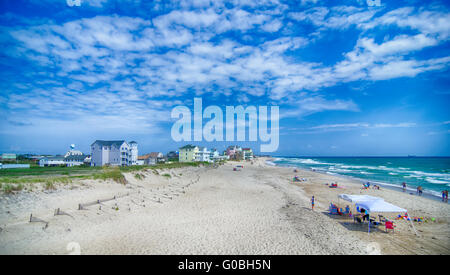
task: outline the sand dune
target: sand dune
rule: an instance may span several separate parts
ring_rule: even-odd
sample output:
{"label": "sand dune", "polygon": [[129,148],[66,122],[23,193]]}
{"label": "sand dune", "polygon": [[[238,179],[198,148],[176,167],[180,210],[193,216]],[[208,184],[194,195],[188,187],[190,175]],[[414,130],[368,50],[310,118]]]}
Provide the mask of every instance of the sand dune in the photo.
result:
{"label": "sand dune", "polygon": [[[324,213],[330,201],[336,201],[337,192],[344,191],[330,189],[323,184],[337,179],[330,176],[304,171],[298,174],[309,179],[306,183],[294,184],[291,181],[294,174],[292,169],[268,166],[262,158],[251,165],[245,162],[242,171],[231,171],[236,163],[230,162],[217,168],[207,167],[194,167],[154,172],[137,172],[143,176],[140,180],[132,173],[125,174],[128,184],[88,180],[78,183],[73,187],[64,187],[52,192],[23,193],[11,196],[2,195],[0,203],[0,254],[68,254],[72,252],[84,254],[365,254],[370,253],[373,241],[379,245],[381,253],[398,254],[449,254],[448,205],[415,197],[412,201],[408,195],[392,191],[369,191],[393,201],[417,214],[437,217],[439,222],[417,226],[421,233],[421,237],[416,237],[406,224],[401,222],[395,235],[375,232],[369,236],[364,230],[344,220],[335,219]],[[347,192],[359,193],[359,185],[348,180],[338,179]],[[311,212],[309,200],[312,193],[317,198],[317,209]],[[47,229],[42,222],[28,222],[31,213],[37,218],[49,222]],[[78,209],[79,205],[115,197],[117,198]],[[57,208],[69,215],[53,215]]]}

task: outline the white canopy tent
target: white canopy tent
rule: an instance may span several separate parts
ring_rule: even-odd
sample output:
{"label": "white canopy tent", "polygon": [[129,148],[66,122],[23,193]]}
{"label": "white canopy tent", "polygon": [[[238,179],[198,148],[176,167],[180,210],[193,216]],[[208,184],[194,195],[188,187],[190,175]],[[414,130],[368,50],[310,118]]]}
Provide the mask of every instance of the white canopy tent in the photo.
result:
{"label": "white canopy tent", "polygon": [[[407,213],[407,210],[387,202],[383,200],[370,200],[366,201],[363,201],[355,203],[357,207],[366,209],[369,213],[375,212],[388,213]],[[411,225],[416,235],[418,235],[418,234],[413,224],[411,219],[409,219],[411,223]],[[370,232],[370,222],[369,220],[368,227],[368,232]]]}
{"label": "white canopy tent", "polygon": [[363,201],[355,203],[357,207],[366,209],[369,213],[374,212],[384,212],[386,213],[391,212],[398,213],[402,212],[405,213],[408,211],[405,209],[389,203],[383,200],[369,200],[367,201]]}
{"label": "white canopy tent", "polygon": [[[407,210],[387,202],[382,198],[372,196],[368,195],[359,195],[339,194],[338,198],[354,203],[356,207],[362,208],[366,209],[369,213],[373,212],[388,213],[407,213]],[[410,220],[413,228],[416,234],[418,234],[413,225],[411,219]],[[370,233],[370,221],[368,229]]]}
{"label": "white canopy tent", "polygon": [[367,201],[384,200],[381,198],[368,195],[353,195],[345,194],[341,194],[337,196],[339,197],[338,198],[354,203],[362,202]]}

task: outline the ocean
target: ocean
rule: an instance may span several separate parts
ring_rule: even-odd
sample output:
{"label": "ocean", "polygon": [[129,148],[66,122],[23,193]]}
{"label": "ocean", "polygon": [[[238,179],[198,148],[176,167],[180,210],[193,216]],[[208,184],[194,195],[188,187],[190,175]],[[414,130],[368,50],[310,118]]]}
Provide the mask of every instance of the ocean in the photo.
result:
{"label": "ocean", "polygon": [[362,181],[395,187],[400,187],[404,181],[407,184],[408,190],[415,192],[417,186],[422,186],[425,194],[441,197],[442,190],[450,189],[450,157],[275,157],[273,163],[282,166],[291,166],[308,169],[313,169],[317,171],[333,175],[340,175],[352,177]]}

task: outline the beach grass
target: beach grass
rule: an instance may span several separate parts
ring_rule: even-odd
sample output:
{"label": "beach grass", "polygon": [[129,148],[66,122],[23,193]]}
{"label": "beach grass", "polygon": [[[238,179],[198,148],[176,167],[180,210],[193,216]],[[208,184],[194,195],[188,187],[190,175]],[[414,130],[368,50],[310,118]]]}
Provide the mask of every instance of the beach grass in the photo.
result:
{"label": "beach grass", "polygon": [[[158,170],[171,169],[186,167],[195,167],[211,165],[210,163],[200,162],[175,162],[171,163],[164,163],[151,166],[144,165],[140,166],[112,167],[92,167],[88,166],[68,167],[37,167],[13,169],[0,169],[0,190],[4,193],[11,193],[25,189],[30,191],[33,190],[34,184],[41,184],[45,190],[52,190],[56,189],[57,184],[61,184],[66,185],[76,180],[92,179],[97,180],[112,180],[118,183],[126,184],[127,182],[123,173],[145,171],[151,171],[159,175]],[[143,174],[137,173],[134,178],[141,179],[145,177]],[[165,173],[163,176],[170,178],[172,175]]]}

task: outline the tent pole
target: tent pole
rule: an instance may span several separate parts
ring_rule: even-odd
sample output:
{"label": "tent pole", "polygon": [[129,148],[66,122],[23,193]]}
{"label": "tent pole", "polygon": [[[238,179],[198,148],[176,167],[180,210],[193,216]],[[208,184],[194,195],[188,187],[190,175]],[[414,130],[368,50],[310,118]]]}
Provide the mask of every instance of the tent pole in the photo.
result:
{"label": "tent pole", "polygon": [[416,230],[413,223],[411,217],[410,219],[409,213],[407,217],[409,218],[409,219],[412,227],[416,235],[416,236],[420,236]]}

